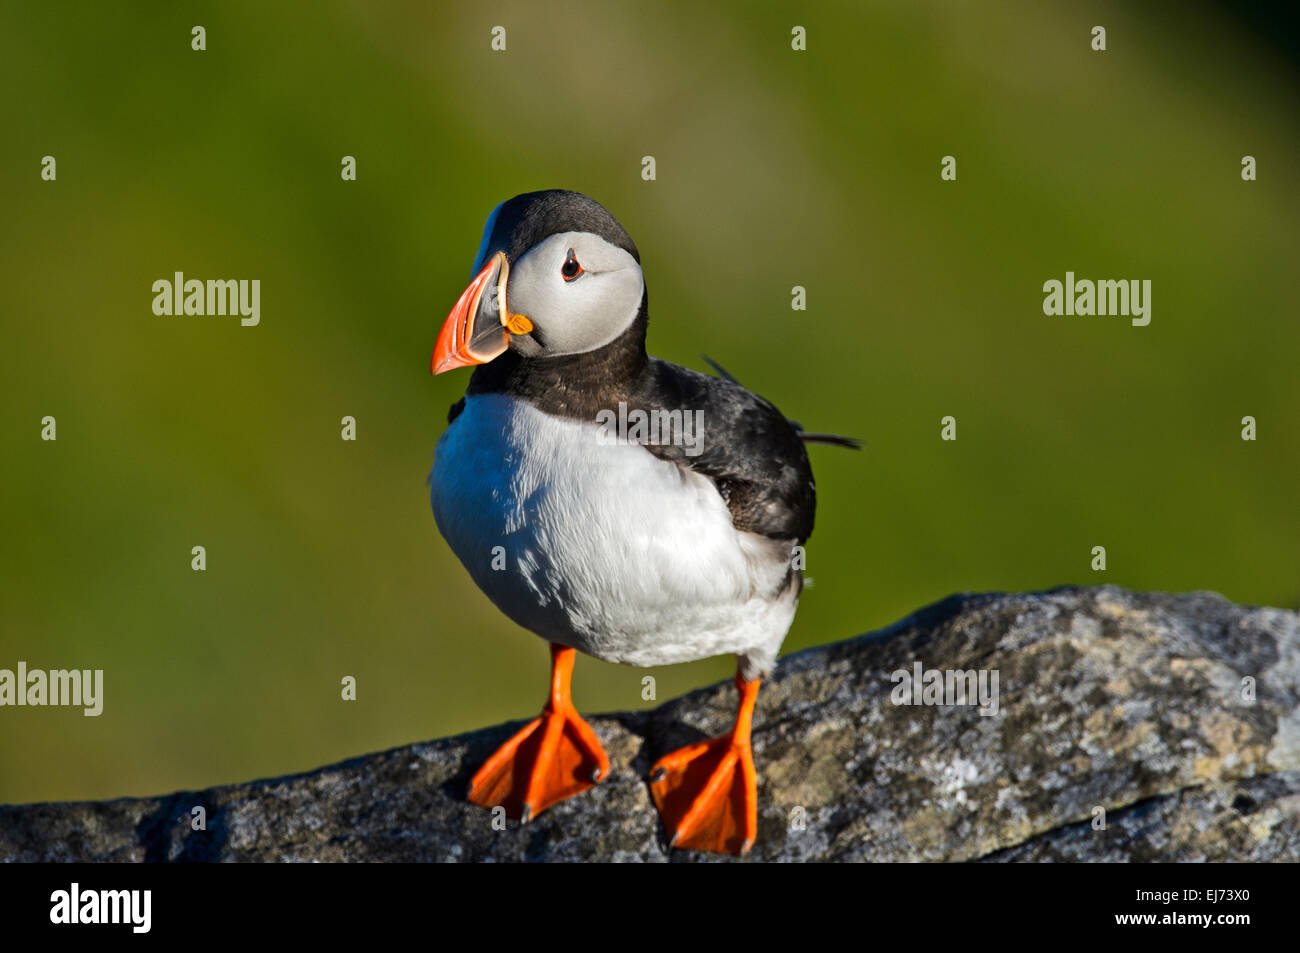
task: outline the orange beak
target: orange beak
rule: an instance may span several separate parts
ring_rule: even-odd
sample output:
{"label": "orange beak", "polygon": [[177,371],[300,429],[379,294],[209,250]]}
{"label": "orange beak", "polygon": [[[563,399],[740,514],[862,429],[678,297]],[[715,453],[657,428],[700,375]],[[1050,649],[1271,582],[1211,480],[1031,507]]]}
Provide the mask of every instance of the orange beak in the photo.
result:
{"label": "orange beak", "polygon": [[511,315],[507,305],[507,288],[509,265],[505,253],[498,251],[488,262],[461,295],[441,327],[431,361],[431,371],[435,375],[460,367],[487,363],[507,351],[510,331],[527,334],[533,328],[524,315]]}

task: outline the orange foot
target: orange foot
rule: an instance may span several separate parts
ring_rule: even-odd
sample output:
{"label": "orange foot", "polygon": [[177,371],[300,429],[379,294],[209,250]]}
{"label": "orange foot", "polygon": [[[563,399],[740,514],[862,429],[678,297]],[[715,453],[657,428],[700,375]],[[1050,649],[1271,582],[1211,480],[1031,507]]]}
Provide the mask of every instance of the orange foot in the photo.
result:
{"label": "orange foot", "polygon": [[752,714],[760,683],[757,679],[745,683],[737,673],[736,684],[741,694],[740,706],[735,726],[729,734],[684,747],[661,758],[651,771],[651,793],[674,847],[734,854],[747,852],[754,842],[757,831],[756,775],[750,745]]}
{"label": "orange foot", "polygon": [[577,712],[570,699],[570,682],[576,650],[552,643],[552,676],[551,695],[541,715],[504,743],[472,777],[468,799],[474,803],[489,808],[504,806],[508,817],[528,821],[553,804],[580,793],[609,775],[609,761],[593,731]]}

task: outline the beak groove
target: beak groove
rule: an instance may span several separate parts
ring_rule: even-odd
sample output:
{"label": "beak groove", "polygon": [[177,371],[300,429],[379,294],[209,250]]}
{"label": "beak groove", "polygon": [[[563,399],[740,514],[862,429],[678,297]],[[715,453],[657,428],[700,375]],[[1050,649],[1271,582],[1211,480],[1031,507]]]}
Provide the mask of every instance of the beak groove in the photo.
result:
{"label": "beak groove", "polygon": [[504,252],[498,251],[488,262],[461,295],[445,320],[438,335],[431,361],[431,372],[435,375],[460,367],[486,363],[503,354],[509,344],[507,325],[511,318],[507,305],[506,291],[508,282],[509,264]]}

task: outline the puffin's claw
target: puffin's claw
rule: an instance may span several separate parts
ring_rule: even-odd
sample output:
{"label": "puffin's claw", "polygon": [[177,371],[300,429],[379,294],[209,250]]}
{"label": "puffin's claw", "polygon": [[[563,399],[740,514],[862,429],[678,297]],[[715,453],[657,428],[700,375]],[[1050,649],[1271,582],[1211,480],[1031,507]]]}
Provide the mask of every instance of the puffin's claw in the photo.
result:
{"label": "puffin's claw", "polygon": [[728,734],[690,745],[666,755],[657,762],[651,772],[651,794],[669,837],[670,848],[684,848],[742,855],[752,847],[757,833],[757,783],[750,742],[750,723],[759,685],[758,679],[746,682],[737,676],[737,685],[741,693],[741,703],[735,727]]}
{"label": "puffin's claw", "polygon": [[555,803],[585,790],[609,774],[608,758],[590,726],[578,714],[569,697],[569,676],[572,670],[574,649],[553,645],[552,694],[542,714],[504,743],[473,776],[468,797],[470,801],[488,808],[505,806],[507,816],[527,823]]}
{"label": "puffin's claw", "polygon": [[471,782],[468,800],[485,807],[505,806],[507,817],[516,818],[526,824],[553,804],[586,790],[605,776],[608,770],[608,759],[591,729],[574,709],[548,710],[507,741],[476,773]]}

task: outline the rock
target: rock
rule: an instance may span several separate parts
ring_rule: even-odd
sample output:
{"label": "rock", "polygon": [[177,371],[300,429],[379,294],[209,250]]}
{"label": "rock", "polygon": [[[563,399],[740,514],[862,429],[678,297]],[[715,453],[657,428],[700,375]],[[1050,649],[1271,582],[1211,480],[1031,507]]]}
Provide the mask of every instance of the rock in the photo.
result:
{"label": "rock", "polygon": [[[877,633],[789,655],[760,692],[753,741],[759,776],[760,832],[750,860],[1221,861],[1300,860],[1300,642],[1296,612],[1234,605],[1215,593],[1145,594],[1104,587],[1059,589],[1039,594],[955,595]],[[728,728],[737,699],[729,682],[676,698],[653,711],[590,717],[612,761],[612,777],[591,791],[555,806],[526,826],[495,830],[490,813],[463,801],[469,775],[520,722],[378,753],[299,775],[150,798],[0,807],[0,861],[386,861],[719,860],[711,855],[666,850],[644,778],[661,753]],[[998,712],[984,717],[974,705],[896,705],[891,672],[930,669],[997,672]],[[206,808],[207,831],[191,831],[188,820],[193,806]]]}

